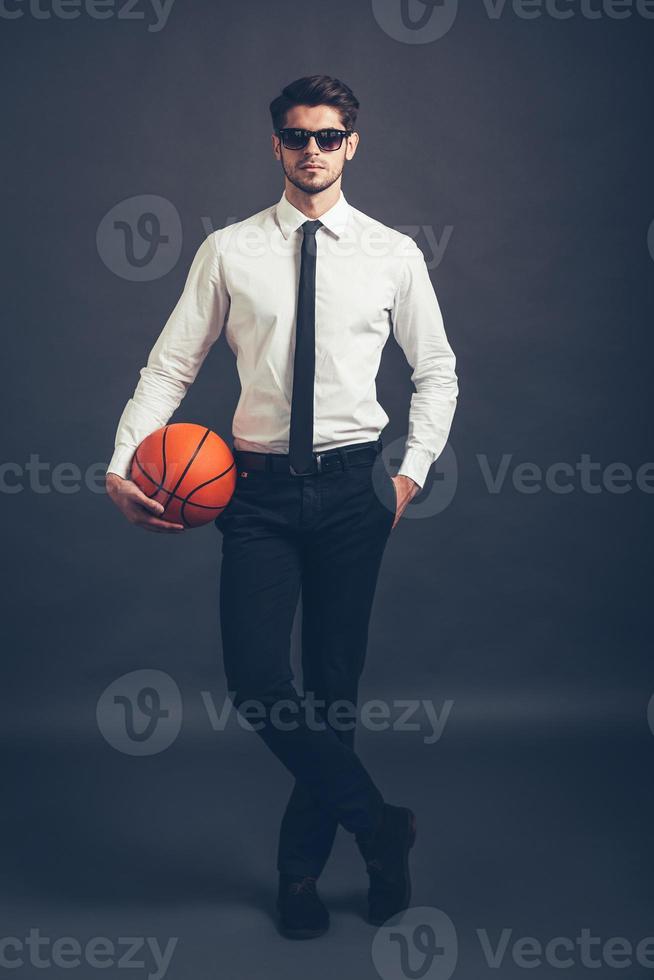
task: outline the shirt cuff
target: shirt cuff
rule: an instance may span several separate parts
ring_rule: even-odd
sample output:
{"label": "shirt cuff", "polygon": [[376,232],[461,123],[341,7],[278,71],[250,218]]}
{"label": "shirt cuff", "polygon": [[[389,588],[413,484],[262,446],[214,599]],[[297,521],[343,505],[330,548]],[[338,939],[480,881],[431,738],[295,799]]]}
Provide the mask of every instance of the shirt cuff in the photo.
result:
{"label": "shirt cuff", "polygon": [[397,475],[404,475],[409,477],[417,483],[421,489],[423,489],[428,471],[433,462],[432,454],[430,452],[409,447],[406,451],[402,462],[398,470]]}
{"label": "shirt cuff", "polygon": [[130,479],[131,467],[131,463],[135,450],[125,445],[119,445],[115,450],[106,471],[107,473],[112,472],[117,474],[125,479]]}

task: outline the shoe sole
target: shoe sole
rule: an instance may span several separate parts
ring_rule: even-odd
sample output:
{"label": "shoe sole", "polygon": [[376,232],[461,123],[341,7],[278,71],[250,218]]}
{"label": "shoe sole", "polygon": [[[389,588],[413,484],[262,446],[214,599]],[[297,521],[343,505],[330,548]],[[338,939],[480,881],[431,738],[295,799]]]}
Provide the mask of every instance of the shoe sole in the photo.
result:
{"label": "shoe sole", "polygon": [[288,930],[280,927],[279,932],[284,938],[296,940],[304,940],[321,937],[327,931],[327,927],[319,931],[309,930]]}
{"label": "shoe sole", "polygon": [[278,924],[278,930],[283,937],[288,939],[301,940],[316,938],[325,934],[328,930],[329,926],[316,930],[303,929],[299,930],[288,929],[280,924]]}
{"label": "shoe sole", "polygon": [[[408,864],[408,858],[410,849],[414,846],[417,834],[416,817],[414,812],[409,809],[407,814],[408,820],[406,844],[403,857],[403,864],[404,872],[407,884],[403,901],[403,908],[399,911],[402,911],[408,907],[411,899],[411,883]],[[373,917],[368,913],[368,922],[373,925],[379,926],[388,920]]]}
{"label": "shoe sole", "polygon": [[330,923],[319,929],[292,929],[283,925],[279,916],[279,909],[277,925],[279,932],[284,938],[302,940],[316,938],[326,933],[329,929]]}

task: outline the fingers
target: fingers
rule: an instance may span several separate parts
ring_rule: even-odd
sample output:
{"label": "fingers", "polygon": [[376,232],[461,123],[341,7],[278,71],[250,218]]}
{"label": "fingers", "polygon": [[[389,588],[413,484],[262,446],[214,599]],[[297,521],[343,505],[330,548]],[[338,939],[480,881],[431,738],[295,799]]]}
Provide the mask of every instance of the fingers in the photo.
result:
{"label": "fingers", "polygon": [[118,491],[118,498],[121,502],[125,502],[129,505],[137,504],[144,508],[148,511],[157,514],[161,514],[165,507],[158,501],[148,496],[139,488],[137,484],[130,480],[123,480],[117,489]]}
{"label": "fingers", "polygon": [[[143,528],[160,533],[178,533],[185,530],[185,525],[169,521],[163,520],[158,517],[150,516],[150,512],[161,515],[164,511],[164,506],[160,503],[140,493],[139,490],[139,496],[135,502],[136,506],[134,509],[134,523]],[[144,510],[148,512],[144,515]]]}
{"label": "fingers", "polygon": [[164,506],[159,502],[147,496],[140,491],[138,493],[137,500],[141,505],[153,513],[160,514],[164,512]]}
{"label": "fingers", "polygon": [[181,533],[186,529],[186,525],[160,519],[165,510],[164,505],[143,493],[133,481],[127,480],[121,480],[120,484],[112,494],[112,499],[130,523],[156,533]]}
{"label": "fingers", "polygon": [[144,529],[160,533],[182,533],[185,529],[185,525],[165,521],[152,517],[150,518],[142,518],[133,522]]}
{"label": "fingers", "polygon": [[[178,533],[185,530],[185,525],[163,520],[156,517],[142,518],[140,524],[148,530],[152,530],[161,533]],[[164,512],[164,506],[160,503],[142,494],[143,498],[142,502],[144,507],[159,515]]]}

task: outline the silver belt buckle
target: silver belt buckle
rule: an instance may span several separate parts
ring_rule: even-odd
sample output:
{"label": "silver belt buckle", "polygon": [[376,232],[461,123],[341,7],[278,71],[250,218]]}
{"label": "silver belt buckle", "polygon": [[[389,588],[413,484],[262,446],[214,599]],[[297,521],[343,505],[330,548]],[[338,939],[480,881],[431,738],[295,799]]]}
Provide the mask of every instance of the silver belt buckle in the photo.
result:
{"label": "silver belt buckle", "polygon": [[289,466],[289,470],[292,475],[297,476],[305,476],[310,475],[316,472],[320,473],[322,464],[321,463],[321,454],[316,454],[315,458],[316,460],[316,469],[312,470],[307,473],[298,473],[290,463]]}

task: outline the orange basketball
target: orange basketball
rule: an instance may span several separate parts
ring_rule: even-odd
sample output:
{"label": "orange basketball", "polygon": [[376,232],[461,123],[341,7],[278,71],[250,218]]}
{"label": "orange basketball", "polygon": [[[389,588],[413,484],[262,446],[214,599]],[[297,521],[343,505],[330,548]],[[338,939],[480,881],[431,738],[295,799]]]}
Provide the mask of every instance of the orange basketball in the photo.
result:
{"label": "orange basketball", "polygon": [[182,524],[188,527],[197,527],[213,521],[229,503],[236,485],[236,473],[235,462],[230,448],[220,436],[204,426],[192,423],[173,423],[154,431],[141,442],[134,455],[131,466],[131,478],[145,494],[164,505],[160,519]]}

